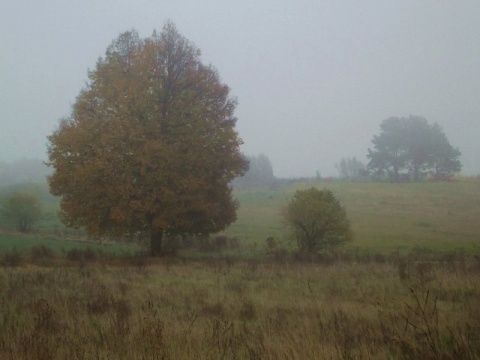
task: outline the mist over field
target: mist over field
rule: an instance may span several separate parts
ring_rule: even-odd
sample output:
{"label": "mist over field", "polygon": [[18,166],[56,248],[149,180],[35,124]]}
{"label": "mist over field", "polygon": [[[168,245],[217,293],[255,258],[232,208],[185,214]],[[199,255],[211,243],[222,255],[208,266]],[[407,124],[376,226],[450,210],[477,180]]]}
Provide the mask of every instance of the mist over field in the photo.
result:
{"label": "mist over field", "polygon": [[201,49],[203,60],[215,66],[239,103],[236,113],[238,118],[237,129],[244,142],[241,150],[248,155],[265,154],[271,159],[275,175],[279,177],[323,176],[337,175],[335,165],[344,157],[356,157],[364,162],[373,136],[378,133],[381,121],[391,116],[420,115],[443,128],[452,145],[460,149],[463,174],[480,174],[478,135],[480,131],[480,90],[479,1],[473,1],[329,2],[305,1],[244,1],[240,2],[204,1],[85,1],[73,3],[56,0],[43,2],[5,0],[0,3],[0,159],[9,162],[24,158],[46,158],[46,137],[56,129],[59,119],[69,114],[71,105],[85,84],[88,69],[93,69],[98,58],[104,55],[107,47],[121,32],[135,28],[142,37],[150,36],[154,29],[160,30],[168,18],[175,23],[179,31]]}

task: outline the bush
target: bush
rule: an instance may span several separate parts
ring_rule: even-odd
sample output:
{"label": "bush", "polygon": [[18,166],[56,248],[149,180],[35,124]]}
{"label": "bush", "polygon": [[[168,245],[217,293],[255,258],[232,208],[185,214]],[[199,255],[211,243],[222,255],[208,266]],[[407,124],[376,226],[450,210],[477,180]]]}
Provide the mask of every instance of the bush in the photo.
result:
{"label": "bush", "polygon": [[69,250],[66,255],[68,260],[73,261],[77,261],[81,263],[90,262],[94,260],[95,260],[96,256],[95,252],[92,248],[88,247],[84,249],[83,250],[75,248]]}
{"label": "bush", "polygon": [[55,251],[50,248],[42,244],[41,245],[33,246],[30,250],[31,259],[33,260],[46,259],[52,259],[55,255]]}
{"label": "bush", "polygon": [[350,224],[347,218],[345,209],[335,197],[331,191],[325,189],[321,191],[315,188],[311,188],[306,190],[299,190],[295,193],[294,197],[288,204],[284,212],[284,222],[290,230],[291,238],[297,243],[298,247],[301,252],[315,253],[319,251],[340,245],[352,239],[352,234],[350,228]]}
{"label": "bush", "polygon": [[19,266],[22,260],[22,257],[19,251],[15,248],[11,251],[7,252],[4,254],[2,264],[5,266],[9,266],[14,267]]}
{"label": "bush", "polygon": [[8,222],[9,222],[19,231],[25,233],[30,231],[34,223],[41,219],[42,213],[41,205],[39,200],[35,195],[25,192],[15,192],[3,201],[3,214]]}

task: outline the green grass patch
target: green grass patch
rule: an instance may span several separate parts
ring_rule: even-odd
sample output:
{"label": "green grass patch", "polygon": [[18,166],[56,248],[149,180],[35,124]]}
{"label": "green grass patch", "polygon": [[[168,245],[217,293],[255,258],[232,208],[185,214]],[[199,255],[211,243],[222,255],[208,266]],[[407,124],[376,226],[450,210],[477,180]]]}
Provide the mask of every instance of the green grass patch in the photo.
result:
{"label": "green grass patch", "polygon": [[111,245],[78,241],[70,241],[46,238],[39,238],[16,235],[0,235],[0,253],[5,253],[14,250],[14,249],[21,253],[27,251],[33,247],[42,245],[51,249],[57,252],[66,251],[73,249],[83,249],[90,248],[96,251],[114,254],[129,254],[133,253],[138,249],[127,246],[117,245]]}
{"label": "green grass patch", "polygon": [[[335,181],[313,181],[294,182],[277,190],[264,189],[236,190],[235,195],[240,204],[237,221],[223,233],[230,237],[237,237],[241,246],[240,252],[256,255],[265,253],[267,237],[276,237],[279,246],[288,249],[295,249],[295,245],[287,240],[285,227],[282,223],[281,210],[292,197],[296,190],[313,187],[330,189],[346,208],[354,235],[354,240],[347,248],[353,251],[357,249],[373,253],[380,252],[386,254],[396,251],[408,252],[416,248],[426,248],[444,253],[461,249],[469,253],[480,253],[480,183],[479,179],[463,179],[454,183],[440,182],[406,183],[401,184]],[[56,213],[58,208],[58,199],[49,195],[44,184],[32,189],[38,192],[42,199],[44,215],[35,227],[36,231],[43,234],[52,234],[52,238],[76,238],[80,234],[76,231],[67,228],[60,222]],[[0,238],[0,251],[15,246],[19,249],[27,248],[38,243],[39,239],[15,238],[11,240]],[[66,249],[81,245],[75,243],[44,238],[49,247]],[[101,248],[117,250],[114,246],[94,245]],[[122,251],[125,247],[119,246],[118,251]],[[7,193],[4,187],[3,193]]]}
{"label": "green grass patch", "polygon": [[285,206],[296,190],[313,186],[321,189],[326,188],[332,191],[346,208],[354,234],[354,240],[350,247],[377,252],[408,251],[414,248],[429,248],[440,251],[452,251],[461,248],[468,252],[480,252],[480,186],[480,181],[464,180],[452,183],[412,183],[398,184],[362,182],[358,183],[346,182],[326,182],[316,181],[296,183],[276,191],[263,190],[239,191],[235,194],[240,203],[237,221],[225,233],[230,236],[237,236],[248,245],[254,243],[265,247],[265,239],[271,235],[287,244],[281,217],[281,208]]}

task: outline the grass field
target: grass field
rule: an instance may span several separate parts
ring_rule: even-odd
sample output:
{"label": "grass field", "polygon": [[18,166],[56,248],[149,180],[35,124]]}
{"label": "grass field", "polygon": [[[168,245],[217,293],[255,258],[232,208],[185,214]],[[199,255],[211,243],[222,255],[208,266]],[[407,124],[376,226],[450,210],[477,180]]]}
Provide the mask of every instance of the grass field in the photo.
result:
{"label": "grass field", "polygon": [[138,248],[126,245],[108,244],[103,244],[92,242],[74,241],[70,240],[54,239],[51,236],[37,237],[29,235],[22,236],[18,234],[0,234],[0,254],[15,250],[19,252],[26,252],[33,247],[41,245],[45,246],[57,252],[68,251],[72,249],[81,249],[90,248],[96,251],[112,253],[113,254],[126,254],[138,251]]}
{"label": "grass field", "polygon": [[463,255],[426,260],[410,257],[338,260],[325,262],[296,261],[292,259],[257,261],[236,260],[230,257],[186,261],[176,258],[151,259],[134,263],[131,258],[97,256],[87,262],[77,259],[63,260],[37,253],[36,257],[15,266],[0,266],[0,359],[273,359],[478,359],[480,355],[480,316],[477,308],[480,298],[480,261]]}
{"label": "grass field", "polygon": [[316,181],[299,183],[275,191],[261,190],[241,191],[236,194],[240,202],[238,220],[225,232],[230,236],[237,236],[247,244],[256,243],[260,246],[264,246],[266,237],[273,236],[286,243],[285,230],[281,221],[280,210],[294,194],[295,190],[313,186],[321,189],[326,188],[330,190],[339,198],[346,208],[354,234],[354,242],[348,246],[374,252],[408,251],[414,248],[426,248],[440,252],[462,249],[468,252],[480,252],[480,180],[463,180],[451,183],[410,183],[398,184],[382,183],[320,182]]}
{"label": "grass field", "polygon": [[[0,359],[323,359],[480,359],[480,238],[480,181],[463,180],[454,183],[388,184],[371,183],[313,182],[295,183],[276,191],[258,190],[236,192],[240,205],[238,221],[226,231],[229,237],[238,236],[241,249],[214,253],[186,252],[177,257],[149,258],[134,253],[138,248],[67,241],[62,238],[71,236],[51,218],[36,233],[25,237],[4,233],[0,238]],[[313,257],[279,251],[267,254],[264,240],[272,235],[288,248],[279,212],[297,190],[312,186],[331,189],[345,206],[355,234],[355,241],[342,249]]]}
{"label": "grass field", "polygon": [[[329,182],[315,181],[297,182],[274,191],[263,189],[257,189],[236,191],[235,195],[240,203],[237,221],[224,232],[230,237],[237,237],[243,247],[243,251],[261,253],[265,248],[265,238],[274,236],[285,248],[292,249],[292,245],[287,241],[286,232],[281,220],[280,212],[297,189],[307,188],[312,186],[329,189],[339,198],[346,208],[354,234],[354,241],[345,248],[363,251],[387,253],[395,251],[407,252],[415,248],[425,248],[433,251],[444,252],[463,250],[469,253],[480,253],[480,179],[464,179],[453,183],[441,182],[409,183],[397,184],[361,182]],[[70,247],[69,243],[64,245],[48,239],[49,234],[56,238],[75,237],[75,231],[64,228],[56,216],[57,201],[46,193],[48,189],[44,186],[36,186],[37,191],[44,200],[44,216],[37,226],[36,243],[44,241],[47,246],[55,248],[59,246]],[[0,237],[0,251],[14,246],[20,249],[31,246],[31,240],[12,235]]]}

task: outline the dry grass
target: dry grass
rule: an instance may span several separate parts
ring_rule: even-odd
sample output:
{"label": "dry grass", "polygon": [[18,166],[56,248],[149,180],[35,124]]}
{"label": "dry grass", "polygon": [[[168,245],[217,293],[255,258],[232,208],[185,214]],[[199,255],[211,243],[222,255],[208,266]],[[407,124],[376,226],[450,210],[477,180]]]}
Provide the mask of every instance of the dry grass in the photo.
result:
{"label": "dry grass", "polygon": [[243,244],[257,244],[264,247],[266,237],[272,236],[284,241],[285,231],[281,221],[280,210],[292,197],[296,190],[312,187],[331,190],[346,208],[348,217],[351,222],[355,241],[350,245],[366,251],[388,253],[399,249],[407,252],[416,247],[428,248],[447,252],[462,248],[469,252],[479,252],[480,216],[480,181],[476,179],[465,179],[452,183],[407,183],[399,184],[364,182],[357,183],[345,182],[329,182],[313,181],[293,184],[276,191],[261,190],[241,191],[236,193],[240,203],[237,221],[227,231],[228,236],[237,236]]}
{"label": "dry grass", "polygon": [[[156,260],[97,256],[89,259],[51,259],[49,250],[37,249],[36,257],[26,258],[16,266],[6,263],[0,270],[0,358],[5,359],[339,359],[475,359],[480,357],[480,315],[477,310],[480,299],[480,264],[477,258],[456,254],[435,258],[423,254],[407,257],[399,256],[362,258],[335,256],[305,261],[283,258],[281,262],[244,260],[225,258],[186,261],[176,258]],[[39,258],[48,259],[49,263],[39,262]]]}

